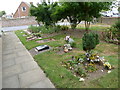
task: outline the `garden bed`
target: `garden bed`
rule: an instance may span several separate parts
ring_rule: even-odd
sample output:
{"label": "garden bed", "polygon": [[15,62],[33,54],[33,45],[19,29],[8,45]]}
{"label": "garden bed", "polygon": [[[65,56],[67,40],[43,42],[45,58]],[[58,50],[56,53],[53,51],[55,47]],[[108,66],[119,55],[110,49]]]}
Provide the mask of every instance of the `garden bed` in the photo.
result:
{"label": "garden bed", "polygon": [[[76,75],[76,77],[73,72],[63,66],[62,62],[69,60],[71,60],[71,57],[74,56],[85,53],[82,49],[82,42],[81,38],[83,34],[86,31],[82,30],[78,30],[74,31],[70,29],[71,30],[59,32],[59,34],[52,36],[53,39],[55,39],[55,41],[46,42],[42,43],[39,43],[35,42],[40,40],[36,40],[26,42],[26,37],[21,36],[25,33],[20,33],[20,31],[17,31],[16,33],[22,42],[26,47],[29,50],[31,50],[37,46],[46,44],[52,47],[52,49],[48,51],[41,53],[37,55],[33,55],[35,60],[38,64],[44,71],[46,74],[50,79],[57,89],[58,88],[107,88],[105,87],[112,88],[118,88],[118,46],[116,45],[103,42],[100,42],[99,46],[98,44],[94,51],[98,52],[100,56],[104,56],[106,60],[108,60],[114,67],[115,65],[115,69],[111,70],[111,73],[107,73],[108,71],[109,70],[100,71],[104,68],[98,66],[99,69],[95,72],[88,73],[89,76],[83,79],[85,79],[84,83],[79,81],[80,77]],[[76,48],[73,48],[73,50],[67,53],[64,53],[62,47],[65,43],[63,38],[67,35],[69,35],[73,37],[77,44]],[[48,39],[52,38],[51,37],[45,36]],[[48,35],[50,36],[50,34],[46,34]],[[46,38],[42,38],[45,39],[47,39]],[[31,52],[33,52],[32,50]]]}

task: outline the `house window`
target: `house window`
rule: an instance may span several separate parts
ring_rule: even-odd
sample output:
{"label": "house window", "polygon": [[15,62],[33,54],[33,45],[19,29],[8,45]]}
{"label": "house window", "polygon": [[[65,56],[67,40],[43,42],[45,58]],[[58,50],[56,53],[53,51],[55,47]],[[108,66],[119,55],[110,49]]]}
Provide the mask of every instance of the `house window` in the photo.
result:
{"label": "house window", "polygon": [[22,11],[26,11],[26,7],[22,7]]}

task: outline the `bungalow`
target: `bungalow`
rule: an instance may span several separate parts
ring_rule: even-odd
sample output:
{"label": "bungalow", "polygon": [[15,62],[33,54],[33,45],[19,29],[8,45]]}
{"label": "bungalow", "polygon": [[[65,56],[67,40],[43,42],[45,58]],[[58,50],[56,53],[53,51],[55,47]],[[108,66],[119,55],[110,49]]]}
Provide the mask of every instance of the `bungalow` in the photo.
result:
{"label": "bungalow", "polygon": [[23,18],[29,16],[29,10],[32,3],[33,5],[33,2],[29,2],[31,3],[29,4],[25,2],[21,2],[15,13],[13,14],[13,18]]}

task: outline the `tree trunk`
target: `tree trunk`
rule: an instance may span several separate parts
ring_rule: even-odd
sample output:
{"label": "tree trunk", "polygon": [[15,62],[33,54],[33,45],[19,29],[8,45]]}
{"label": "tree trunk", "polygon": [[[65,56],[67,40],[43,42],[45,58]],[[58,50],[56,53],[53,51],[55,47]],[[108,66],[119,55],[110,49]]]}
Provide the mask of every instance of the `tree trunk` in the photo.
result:
{"label": "tree trunk", "polygon": [[86,21],[85,22],[85,28],[86,32],[89,32],[89,29],[88,31],[90,24],[90,22]]}

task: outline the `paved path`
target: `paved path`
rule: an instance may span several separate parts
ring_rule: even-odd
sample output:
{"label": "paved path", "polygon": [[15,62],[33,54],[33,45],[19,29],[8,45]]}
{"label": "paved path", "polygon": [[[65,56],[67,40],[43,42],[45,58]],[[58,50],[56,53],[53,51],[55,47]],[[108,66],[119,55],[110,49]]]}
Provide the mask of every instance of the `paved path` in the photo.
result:
{"label": "paved path", "polygon": [[2,77],[3,82],[1,83],[3,83],[2,87],[5,88],[54,88],[54,86],[49,79],[48,79],[40,68],[34,60],[30,54],[22,44],[18,38],[14,33],[15,32],[6,32],[6,34],[7,35],[3,36],[3,55],[2,68],[3,72]]}

